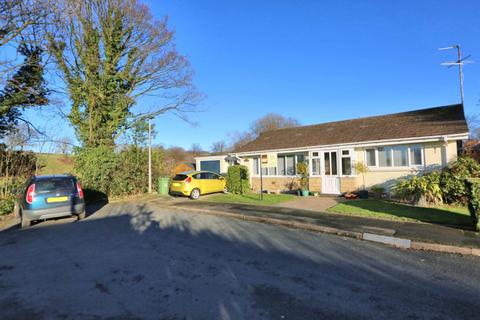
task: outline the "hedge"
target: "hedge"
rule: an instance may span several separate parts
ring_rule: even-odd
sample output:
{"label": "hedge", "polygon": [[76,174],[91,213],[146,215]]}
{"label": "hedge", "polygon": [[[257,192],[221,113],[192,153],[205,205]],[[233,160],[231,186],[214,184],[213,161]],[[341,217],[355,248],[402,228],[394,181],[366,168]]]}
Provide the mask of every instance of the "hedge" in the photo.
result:
{"label": "hedge", "polygon": [[249,179],[248,170],[246,166],[240,165],[229,166],[226,179],[226,184],[228,192],[235,194],[242,194],[246,193],[249,189]]}
{"label": "hedge", "polygon": [[480,178],[473,178],[471,179],[467,179],[466,182],[468,189],[468,206],[472,220],[475,231],[480,231]]}

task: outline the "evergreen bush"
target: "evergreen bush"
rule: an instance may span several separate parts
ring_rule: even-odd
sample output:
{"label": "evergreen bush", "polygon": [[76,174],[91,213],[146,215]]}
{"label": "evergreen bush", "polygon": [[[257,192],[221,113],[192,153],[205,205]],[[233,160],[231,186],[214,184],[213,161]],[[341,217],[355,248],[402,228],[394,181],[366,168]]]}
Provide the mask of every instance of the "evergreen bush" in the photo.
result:
{"label": "evergreen bush", "polygon": [[228,192],[235,194],[244,194],[249,191],[250,186],[249,185],[249,179],[248,168],[243,165],[235,165],[229,167],[228,170],[226,180],[226,184]]}
{"label": "evergreen bush", "polygon": [[475,178],[477,179],[471,178],[466,180],[468,199],[468,206],[474,228],[476,231],[480,231],[480,178]]}

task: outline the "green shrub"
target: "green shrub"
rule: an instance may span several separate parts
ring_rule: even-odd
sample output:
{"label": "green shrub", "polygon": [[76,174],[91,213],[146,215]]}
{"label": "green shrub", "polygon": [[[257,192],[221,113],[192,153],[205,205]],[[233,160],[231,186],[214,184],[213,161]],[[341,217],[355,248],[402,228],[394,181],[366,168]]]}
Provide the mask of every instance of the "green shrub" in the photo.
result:
{"label": "green shrub", "polygon": [[444,168],[441,175],[440,184],[443,194],[443,198],[446,203],[454,203],[467,204],[468,200],[468,193],[466,179],[477,177],[480,177],[480,164],[473,159],[468,157],[459,157],[456,161],[451,163],[448,167]]}
{"label": "green shrub", "polygon": [[112,147],[104,146],[98,146],[100,147],[80,148],[74,149],[75,159],[75,170],[79,175],[83,187],[86,188],[96,190],[104,193],[110,195],[112,190],[114,190],[114,179],[117,172],[118,157]]}
{"label": "green shrub", "polygon": [[297,173],[299,177],[300,187],[302,190],[307,191],[309,190],[309,183],[308,166],[307,162],[304,161],[302,162],[297,163]]}
{"label": "green shrub", "polygon": [[0,201],[0,216],[3,215],[5,215],[13,212],[14,208],[14,197],[8,197],[6,198],[1,198]]}
{"label": "green shrub", "polygon": [[415,176],[409,179],[400,180],[393,188],[394,194],[397,198],[411,202],[418,202],[423,196],[428,203],[436,204],[442,202],[442,191],[440,188],[440,173],[436,172],[432,172],[421,176]]}
{"label": "green shrub", "polygon": [[370,188],[371,193],[372,192],[377,194],[381,194],[380,195],[384,193],[385,192],[385,188],[383,186],[377,185],[375,185]]}
{"label": "green shrub", "polygon": [[476,231],[480,231],[480,179],[478,178],[476,179],[468,179],[466,180],[468,200],[468,205],[469,211],[471,215],[474,228]]}
{"label": "green shrub", "polygon": [[235,194],[243,194],[249,191],[249,179],[248,170],[246,166],[240,165],[229,166],[226,179],[226,184],[228,192]]}

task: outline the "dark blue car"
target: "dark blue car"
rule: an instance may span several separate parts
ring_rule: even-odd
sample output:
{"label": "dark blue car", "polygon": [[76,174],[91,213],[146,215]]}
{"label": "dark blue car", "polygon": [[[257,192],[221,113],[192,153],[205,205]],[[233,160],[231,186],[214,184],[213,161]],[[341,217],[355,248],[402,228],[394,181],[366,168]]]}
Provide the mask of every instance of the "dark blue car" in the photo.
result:
{"label": "dark blue car", "polygon": [[44,176],[35,176],[30,178],[19,193],[15,206],[16,215],[21,218],[21,224],[22,228],[30,226],[32,221],[69,216],[76,216],[80,219],[85,218],[85,204],[83,191],[75,176],[70,175],[48,175]]}

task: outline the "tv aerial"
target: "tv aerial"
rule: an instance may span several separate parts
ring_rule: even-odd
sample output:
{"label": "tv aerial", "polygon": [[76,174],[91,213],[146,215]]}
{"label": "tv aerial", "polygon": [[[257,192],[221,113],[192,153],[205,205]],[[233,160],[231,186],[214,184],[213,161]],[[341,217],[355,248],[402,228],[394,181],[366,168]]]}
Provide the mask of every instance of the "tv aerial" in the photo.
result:
{"label": "tv aerial", "polygon": [[474,63],[474,61],[469,60],[465,60],[472,56],[470,55],[462,58],[461,56],[461,52],[460,45],[456,44],[448,47],[439,48],[438,50],[442,51],[445,50],[456,49],[457,51],[457,60],[455,61],[449,61],[441,63],[441,65],[446,66],[450,68],[457,65],[459,69],[460,93],[462,106],[464,103],[464,90],[463,69],[463,65],[466,64],[470,63]]}

